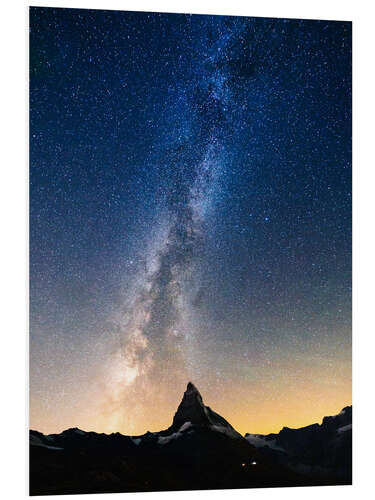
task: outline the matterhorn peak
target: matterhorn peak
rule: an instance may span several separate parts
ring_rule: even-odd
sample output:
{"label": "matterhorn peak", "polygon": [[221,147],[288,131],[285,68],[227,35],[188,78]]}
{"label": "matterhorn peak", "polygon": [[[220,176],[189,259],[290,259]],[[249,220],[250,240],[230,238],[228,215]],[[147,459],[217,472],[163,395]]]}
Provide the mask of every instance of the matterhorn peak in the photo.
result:
{"label": "matterhorn peak", "polygon": [[193,383],[189,381],[187,385],[187,389],[185,390],[189,391],[192,391],[199,392]]}
{"label": "matterhorn peak", "polygon": [[178,407],[177,411],[174,416],[171,428],[174,432],[179,430],[184,424],[189,423],[196,426],[223,428],[224,427],[232,433],[235,433],[237,438],[239,435],[225,419],[213,411],[208,407],[204,405],[202,397],[200,393],[193,383],[189,382],[185,391],[181,402]]}
{"label": "matterhorn peak", "polygon": [[181,427],[184,423],[189,422],[200,425],[207,424],[207,416],[205,411],[205,407],[201,396],[197,388],[190,382],[189,382],[180,404],[174,417],[172,426],[175,428]]}

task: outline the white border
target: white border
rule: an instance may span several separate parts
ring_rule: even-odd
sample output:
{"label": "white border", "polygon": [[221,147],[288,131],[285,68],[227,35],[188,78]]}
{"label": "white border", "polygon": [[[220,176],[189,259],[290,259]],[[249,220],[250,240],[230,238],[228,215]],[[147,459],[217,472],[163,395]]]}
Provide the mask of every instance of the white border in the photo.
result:
{"label": "white border", "polygon": [[[191,0],[167,1],[85,0],[25,2],[18,0],[2,5],[0,30],[2,58],[1,100],[2,104],[2,149],[0,213],[1,217],[1,295],[2,315],[1,398],[2,404],[0,428],[1,436],[1,494],[4,499],[18,499],[26,496],[27,486],[24,472],[27,461],[25,449],[25,427],[27,423],[25,396],[25,350],[27,355],[27,309],[25,299],[28,267],[25,255],[28,243],[27,232],[27,170],[24,162],[28,152],[26,144],[27,129],[25,111],[28,107],[25,95],[26,26],[27,5],[169,12],[178,12],[342,20],[352,20],[354,39],[354,230],[354,414],[355,424],[354,487],[335,487],[222,491],[138,494],[123,494],[123,499],[142,498],[210,498],[221,499],[254,497],[258,498],[299,499],[301,495],[308,499],[318,496],[322,498],[369,498],[372,489],[373,422],[375,415],[373,379],[374,351],[373,283],[374,279],[374,179],[374,90],[375,76],[373,61],[374,42],[373,35],[374,9],[369,2],[325,0],[306,2],[287,0],[263,0],[256,3],[234,0]],[[117,498],[117,495],[89,496],[84,498]]]}

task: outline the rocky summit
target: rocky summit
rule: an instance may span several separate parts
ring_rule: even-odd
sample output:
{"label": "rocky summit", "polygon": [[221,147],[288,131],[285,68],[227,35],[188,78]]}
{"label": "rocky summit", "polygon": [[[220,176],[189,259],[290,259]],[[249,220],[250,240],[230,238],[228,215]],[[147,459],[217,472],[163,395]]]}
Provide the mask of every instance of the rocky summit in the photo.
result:
{"label": "rocky summit", "polygon": [[204,405],[202,397],[200,393],[193,383],[189,382],[180,404],[174,416],[171,430],[178,430],[185,424],[189,423],[195,426],[201,426],[214,429],[231,434],[234,437],[242,438],[242,436],[221,416],[215,412],[209,407]]}
{"label": "rocky summit", "polygon": [[187,422],[197,425],[207,425],[210,423],[208,417],[206,408],[203,403],[202,397],[196,387],[190,382],[189,382],[186,390],[174,416],[172,427],[177,429]]}

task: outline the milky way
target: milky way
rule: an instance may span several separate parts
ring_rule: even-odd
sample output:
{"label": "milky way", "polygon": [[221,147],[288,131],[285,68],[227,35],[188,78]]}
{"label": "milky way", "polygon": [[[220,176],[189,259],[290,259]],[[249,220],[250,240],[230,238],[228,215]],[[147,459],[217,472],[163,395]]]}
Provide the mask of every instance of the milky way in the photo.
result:
{"label": "milky way", "polygon": [[206,401],[242,431],[265,432],[282,427],[307,424],[350,403],[351,384],[351,24],[336,22],[32,8],[30,20],[30,328],[31,426],[49,432],[76,425],[86,429],[139,433],[168,426],[188,379],[199,387]]}
{"label": "milky way", "polygon": [[[165,234],[150,248],[154,253],[148,256],[148,264],[141,287],[136,290],[134,298],[119,325],[121,346],[104,370],[109,374],[107,389],[111,403],[105,400],[105,405],[112,418],[123,414],[130,406],[133,419],[136,411],[143,412],[145,404],[156,405],[154,394],[150,387],[158,386],[157,396],[168,390],[171,374],[183,384],[186,380],[198,376],[199,368],[194,361],[198,353],[194,351],[194,342],[199,334],[189,321],[188,314],[202,292],[202,285],[199,279],[199,263],[204,248],[205,224],[205,214],[209,208],[222,168],[224,148],[222,143],[224,134],[223,128],[228,126],[225,119],[230,74],[227,68],[220,68],[220,62],[227,60],[226,49],[237,32],[223,29],[208,55],[197,63],[198,75],[185,85],[184,94],[188,96],[188,105],[193,114],[203,115],[204,121],[200,127],[195,127],[194,118],[188,128],[195,131],[187,136],[182,144],[173,145],[176,150],[173,156],[168,155],[168,171],[171,179],[166,192],[166,221],[162,225]],[[201,147],[190,148],[193,143],[198,143]],[[143,394],[140,402],[138,394]]]}

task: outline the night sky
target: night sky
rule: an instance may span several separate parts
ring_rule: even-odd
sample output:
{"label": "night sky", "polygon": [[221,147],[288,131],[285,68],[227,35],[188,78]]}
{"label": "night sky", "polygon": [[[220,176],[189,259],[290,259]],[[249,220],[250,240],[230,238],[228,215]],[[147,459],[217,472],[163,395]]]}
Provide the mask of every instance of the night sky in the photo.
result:
{"label": "night sky", "polygon": [[30,8],[30,427],[45,433],[59,432],[75,425],[85,430],[134,434],[168,428],[189,379],[199,388],[205,402],[241,432],[267,432],[314,423],[351,402],[351,22],[337,22],[47,8]]}

